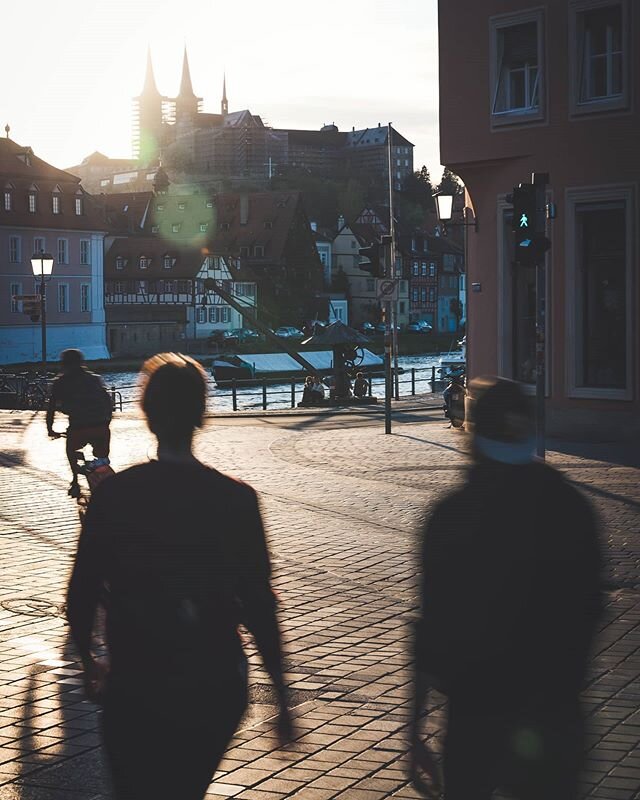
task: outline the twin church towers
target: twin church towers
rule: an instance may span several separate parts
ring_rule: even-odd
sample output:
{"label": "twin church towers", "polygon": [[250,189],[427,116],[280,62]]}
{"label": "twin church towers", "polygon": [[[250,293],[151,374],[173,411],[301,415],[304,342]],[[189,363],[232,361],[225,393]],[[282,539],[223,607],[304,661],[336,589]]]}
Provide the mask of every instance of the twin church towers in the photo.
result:
{"label": "twin church towers", "polygon": [[196,96],[193,90],[186,47],[185,47],[179,92],[176,98],[165,97],[158,91],[153,70],[150,48],[147,53],[146,73],[141,94],[134,99],[133,144],[134,155],[143,164],[153,163],[159,156],[162,147],[174,138],[176,129],[183,126],[190,127],[202,122],[212,126],[223,126],[228,113],[228,103],[226,93],[226,78],[223,76],[223,87],[220,114],[204,114],[201,109],[202,105],[202,98]]}

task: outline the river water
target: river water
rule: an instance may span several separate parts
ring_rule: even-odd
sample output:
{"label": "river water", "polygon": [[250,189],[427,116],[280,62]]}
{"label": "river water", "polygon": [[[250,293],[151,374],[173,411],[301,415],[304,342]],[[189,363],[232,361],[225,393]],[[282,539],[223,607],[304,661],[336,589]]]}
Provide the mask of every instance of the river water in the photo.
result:
{"label": "river water", "polygon": [[[415,369],[415,394],[429,393],[431,389],[432,366],[438,368],[440,358],[449,354],[430,354],[399,357],[398,364],[406,371],[399,376],[399,388],[401,396],[412,395],[411,369]],[[115,388],[122,396],[124,409],[136,403],[138,395],[137,382],[138,372],[106,372],[101,375],[108,389]],[[231,388],[217,388],[209,372],[209,400],[208,407],[210,411],[233,411]],[[291,383],[287,382],[282,384],[268,385],[267,390],[267,409],[291,408]],[[253,410],[262,408],[263,398],[261,386],[251,386],[237,389],[237,402],[238,410]],[[380,398],[384,398],[384,378],[375,376],[372,380],[372,395]],[[302,381],[297,381],[296,386],[296,403],[300,401],[302,396]]]}

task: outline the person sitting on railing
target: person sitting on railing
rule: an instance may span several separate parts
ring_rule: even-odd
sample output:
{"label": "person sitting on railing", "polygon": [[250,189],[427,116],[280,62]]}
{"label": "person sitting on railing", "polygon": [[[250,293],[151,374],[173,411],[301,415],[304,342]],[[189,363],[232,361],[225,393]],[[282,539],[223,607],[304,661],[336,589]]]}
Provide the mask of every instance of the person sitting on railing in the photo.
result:
{"label": "person sitting on railing", "polygon": [[314,403],[313,380],[312,376],[308,375],[305,380],[301,404],[304,405],[311,405]]}
{"label": "person sitting on railing", "polygon": [[364,398],[367,394],[369,388],[369,384],[362,372],[357,372],[354,384],[353,393],[356,398]]}
{"label": "person sitting on railing", "polygon": [[318,376],[314,375],[312,380],[311,391],[311,402],[318,405],[323,403],[325,396],[325,390],[323,385]]}

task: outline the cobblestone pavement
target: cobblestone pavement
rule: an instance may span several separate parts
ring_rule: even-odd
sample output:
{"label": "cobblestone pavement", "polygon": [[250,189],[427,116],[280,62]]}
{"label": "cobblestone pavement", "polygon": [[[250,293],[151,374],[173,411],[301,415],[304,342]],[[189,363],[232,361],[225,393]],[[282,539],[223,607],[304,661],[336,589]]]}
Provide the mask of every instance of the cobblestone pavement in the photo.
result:
{"label": "cobblestone pavement", "polygon": [[[295,797],[302,800],[416,798],[405,777],[409,684],[409,623],[417,609],[416,553],[420,520],[434,502],[464,478],[467,435],[446,428],[436,409],[408,410],[392,436],[384,436],[381,416],[364,412],[309,416],[295,414],[211,419],[196,442],[202,460],[252,483],[259,492],[271,546],[299,738],[294,749],[277,751],[269,681],[256,659],[252,657],[252,705],[210,788],[210,796],[260,800]],[[63,443],[47,441],[42,414],[0,412],[0,557],[2,568],[0,583],[0,798],[87,800],[111,797],[101,766],[98,712],[83,697],[77,656],[69,642],[61,607],[78,532],[78,507],[66,495],[68,476]],[[548,458],[588,495],[599,511],[608,543],[607,609],[585,698],[589,713],[589,751],[583,797],[617,800],[640,798],[640,577],[640,488],[632,447],[557,443]],[[113,462],[117,469],[153,455],[153,444],[140,419],[122,414],[113,422]],[[427,730],[437,749],[442,706],[436,697]]]}

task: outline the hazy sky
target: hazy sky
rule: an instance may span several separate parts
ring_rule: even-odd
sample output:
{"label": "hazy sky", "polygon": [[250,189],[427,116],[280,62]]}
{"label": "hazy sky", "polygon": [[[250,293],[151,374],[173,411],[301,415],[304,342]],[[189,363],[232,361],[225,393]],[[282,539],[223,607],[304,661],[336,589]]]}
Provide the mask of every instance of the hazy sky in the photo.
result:
{"label": "hazy sky", "polygon": [[76,164],[96,149],[112,157],[131,157],[131,100],[142,88],[147,48],[150,44],[159,92],[172,97],[178,92],[184,44],[188,49],[194,92],[204,98],[203,110],[219,112],[223,71],[226,71],[230,111],[248,108],[274,127],[319,129],[323,124],[335,122],[342,131],[390,122],[415,145],[414,160],[416,170],[425,162],[436,179],[440,176],[437,121],[437,0],[322,0],[316,3],[305,0],[87,0],[27,0],[3,4],[3,61],[12,66],[12,75],[5,74],[0,98],[3,115],[0,126],[10,123],[12,138],[60,168]]}

